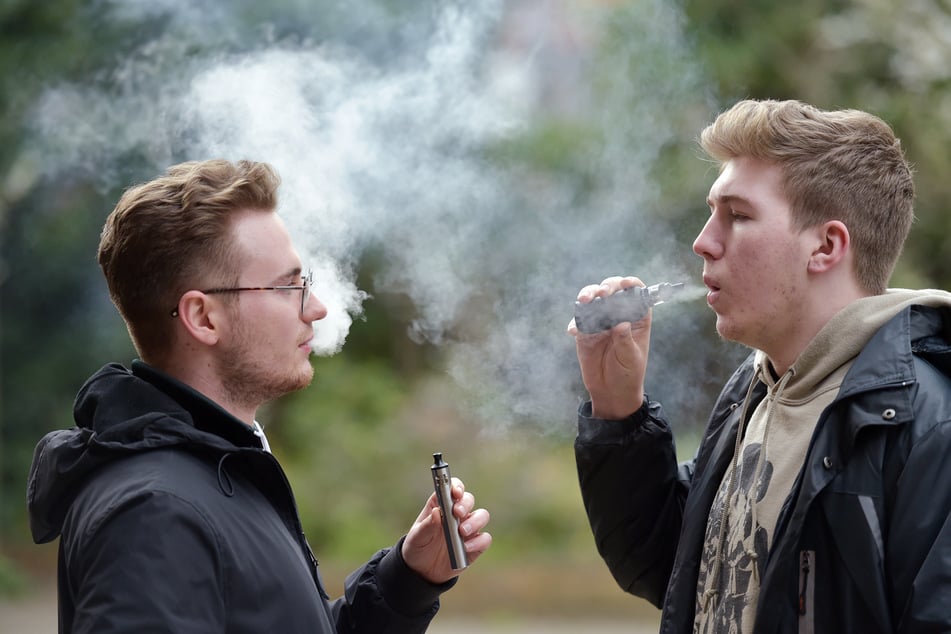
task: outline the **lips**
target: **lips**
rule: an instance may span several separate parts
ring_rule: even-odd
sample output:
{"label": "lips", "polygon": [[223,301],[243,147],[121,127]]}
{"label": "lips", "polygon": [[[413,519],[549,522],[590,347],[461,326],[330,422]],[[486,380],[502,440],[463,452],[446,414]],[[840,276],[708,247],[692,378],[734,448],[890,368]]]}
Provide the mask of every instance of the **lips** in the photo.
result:
{"label": "lips", "polygon": [[704,275],[703,279],[705,286],[709,289],[707,295],[707,302],[712,306],[719,296],[720,291],[720,287],[716,279],[711,276]]}

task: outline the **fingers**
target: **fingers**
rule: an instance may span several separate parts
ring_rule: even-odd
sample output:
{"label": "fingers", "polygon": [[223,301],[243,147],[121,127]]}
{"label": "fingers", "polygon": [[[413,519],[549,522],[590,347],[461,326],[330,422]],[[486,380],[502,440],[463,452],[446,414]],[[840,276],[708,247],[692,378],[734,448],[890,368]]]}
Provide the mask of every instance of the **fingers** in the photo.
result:
{"label": "fingers", "polygon": [[579,302],[586,303],[590,302],[596,297],[602,297],[613,294],[619,290],[630,288],[634,286],[644,286],[643,282],[639,278],[632,276],[614,276],[606,278],[599,284],[593,284],[583,287],[579,292],[577,299]]}
{"label": "fingers", "polygon": [[433,492],[427,500],[415,521],[418,523],[426,521],[428,517],[432,516],[434,510],[439,508],[436,494]]}
{"label": "fingers", "polygon": [[454,502],[452,512],[460,520],[466,518],[472,511],[475,506],[475,499],[472,493],[465,491],[465,487],[463,482],[458,478],[452,477],[452,495]]}
{"label": "fingers", "polygon": [[492,543],[492,537],[490,533],[486,532],[482,532],[474,537],[465,541],[464,544],[467,555],[468,562],[470,565],[490,547]]}
{"label": "fingers", "polygon": [[465,486],[462,480],[457,477],[452,476],[451,481],[452,497],[457,500],[461,498],[465,490]]}
{"label": "fingers", "polygon": [[[484,541],[481,537],[482,532],[490,520],[490,513],[484,508],[475,509],[475,498],[473,494],[465,490],[464,484],[460,479],[452,477],[452,493],[455,501],[452,512],[459,520],[459,530],[463,537],[476,539],[476,547]],[[485,547],[492,541],[490,535]]]}
{"label": "fingers", "polygon": [[[632,276],[615,276],[606,278],[599,284],[593,284],[583,287],[579,292],[576,300],[584,305],[592,301],[597,297],[603,297],[611,295],[621,290],[630,288],[636,286],[644,286],[644,284],[639,278]],[[567,334],[577,337],[582,334],[578,330],[574,318],[568,323]],[[599,336],[603,333],[591,333],[595,337]],[[622,335],[626,333],[620,332],[616,334]]]}
{"label": "fingers", "polygon": [[486,509],[480,508],[460,519],[459,530],[464,539],[477,538],[482,531],[487,525],[490,520],[490,514]]}

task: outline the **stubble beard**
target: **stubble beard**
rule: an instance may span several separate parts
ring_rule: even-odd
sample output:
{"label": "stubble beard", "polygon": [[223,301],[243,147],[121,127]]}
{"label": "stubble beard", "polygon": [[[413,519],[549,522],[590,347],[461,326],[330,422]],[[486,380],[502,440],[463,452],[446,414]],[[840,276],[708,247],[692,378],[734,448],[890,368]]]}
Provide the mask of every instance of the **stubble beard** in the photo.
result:
{"label": "stubble beard", "polygon": [[295,372],[289,365],[299,362],[296,358],[279,371],[268,369],[268,363],[260,363],[260,355],[255,353],[246,336],[240,336],[241,343],[229,351],[222,360],[220,369],[222,384],[228,396],[233,402],[240,403],[249,408],[254,409],[283,395],[305,388],[311,383],[313,376],[313,367],[308,363]]}

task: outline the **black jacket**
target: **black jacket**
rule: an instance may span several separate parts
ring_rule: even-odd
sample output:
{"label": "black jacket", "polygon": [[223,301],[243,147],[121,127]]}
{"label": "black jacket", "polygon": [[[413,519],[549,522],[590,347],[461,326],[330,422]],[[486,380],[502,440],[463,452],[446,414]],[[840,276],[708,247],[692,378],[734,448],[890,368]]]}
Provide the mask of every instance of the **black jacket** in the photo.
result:
{"label": "black jacket", "polygon": [[[951,353],[951,312],[917,306],[902,311],[877,332],[851,367],[834,402],[822,413],[802,468],[778,520],[761,585],[754,632],[951,632]],[[735,373],[717,399],[695,459],[678,466],[670,428],[658,403],[649,401],[627,421],[591,420],[589,404],[582,405],[576,451],[582,493],[598,549],[622,588],[663,608],[661,633],[692,632],[700,561],[708,515],[718,488],[730,462],[743,401],[753,372],[751,356]],[[751,411],[763,396],[762,388],[755,393]]]}
{"label": "black jacket", "polygon": [[37,446],[28,484],[28,502],[33,539],[39,544],[59,537],[59,632],[108,632],[241,633],[424,632],[438,609],[438,595],[452,585],[432,586],[403,563],[398,547],[380,551],[346,580],[345,596],[331,603],[319,579],[317,563],[304,537],[291,489],[277,460],[263,448],[251,429],[193,390],[140,362],[133,363],[131,372],[116,363],[103,368],[84,385],[75,403],[76,428],[48,433]]}

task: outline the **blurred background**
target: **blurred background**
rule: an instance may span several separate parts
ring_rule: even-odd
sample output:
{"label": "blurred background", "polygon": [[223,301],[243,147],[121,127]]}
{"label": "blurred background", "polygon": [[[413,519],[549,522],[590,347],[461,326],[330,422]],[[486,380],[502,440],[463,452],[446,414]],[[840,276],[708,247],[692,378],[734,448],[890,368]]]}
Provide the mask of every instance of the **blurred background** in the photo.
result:
{"label": "blurred background", "polygon": [[566,328],[578,288],[613,274],[636,274],[647,282],[684,281],[684,299],[656,309],[648,389],[673,419],[680,456],[689,458],[713,398],[745,350],[718,341],[701,289],[701,263],[689,247],[708,214],[704,200],[716,172],[696,148],[698,132],[739,98],[797,98],[823,108],[860,108],[891,122],[917,172],[917,221],[892,285],[915,287],[951,287],[951,178],[951,4],[946,0],[765,1],[669,0],[269,0],[2,0],[0,12],[0,630],[55,629],[55,545],[33,546],[25,514],[25,485],[33,448],[44,432],[70,426],[72,399],[86,377],[111,360],[128,363],[135,355],[94,260],[101,225],[123,190],[179,161],[215,157],[271,161],[283,176],[281,209],[301,252],[317,271],[316,292],[332,311],[317,327],[316,382],[258,412],[296,493],[305,529],[333,592],[339,592],[346,572],[405,532],[431,490],[431,453],[439,450],[492,516],[493,547],[446,597],[431,631],[628,631],[657,625],[655,608],[618,590],[595,550],[578,491],[572,449],[576,406],[585,397]]}

